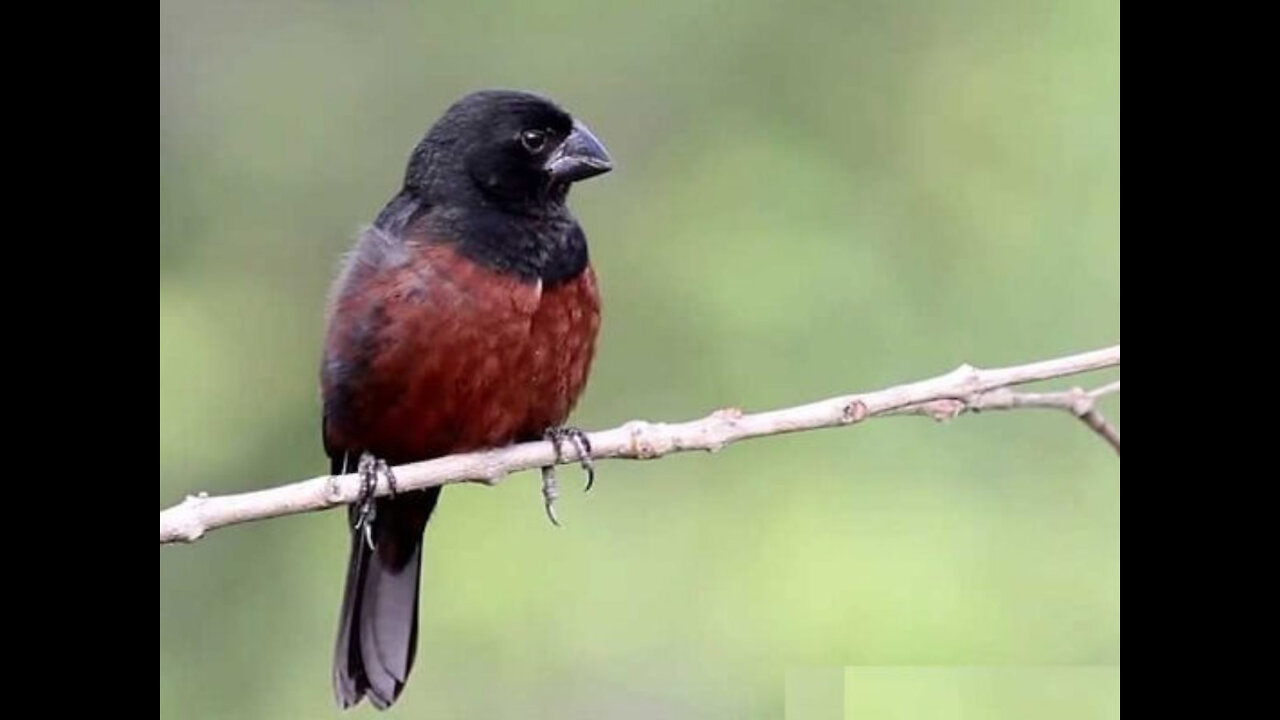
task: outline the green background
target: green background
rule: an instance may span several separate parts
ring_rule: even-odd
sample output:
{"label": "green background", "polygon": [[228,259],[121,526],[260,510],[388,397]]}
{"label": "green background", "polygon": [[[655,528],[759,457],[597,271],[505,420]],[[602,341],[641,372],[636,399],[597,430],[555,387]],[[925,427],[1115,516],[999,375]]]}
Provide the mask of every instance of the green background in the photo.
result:
{"label": "green background", "polygon": [[[605,299],[605,319],[592,381],[573,420],[586,428],[608,428],[630,419],[682,420],[728,405],[761,410],[940,374],[963,362],[989,366],[1035,360],[1120,342],[1120,34],[1118,2],[668,2],[613,7],[594,2],[391,3],[162,1],[160,5],[160,507],[201,489],[222,494],[323,474],[317,372],[326,286],[354,235],[396,190],[409,149],[452,99],[483,86],[544,91],[587,122],[610,148],[618,170],[576,188],[571,202],[586,230]],[[396,717],[780,718],[787,670],[798,666],[1116,664],[1120,653],[1119,458],[1066,414],[1034,411],[963,418],[943,427],[921,418],[880,419],[859,427],[753,441],[714,455],[683,455],[649,463],[605,462],[593,493],[565,492],[560,530],[543,518],[535,472],[496,487],[449,487],[427,534],[418,661]],[[334,718],[328,670],[348,544],[344,513],[330,511],[223,529],[193,545],[160,548],[160,716],[168,718]],[[1103,406],[1119,422],[1118,397]]]}

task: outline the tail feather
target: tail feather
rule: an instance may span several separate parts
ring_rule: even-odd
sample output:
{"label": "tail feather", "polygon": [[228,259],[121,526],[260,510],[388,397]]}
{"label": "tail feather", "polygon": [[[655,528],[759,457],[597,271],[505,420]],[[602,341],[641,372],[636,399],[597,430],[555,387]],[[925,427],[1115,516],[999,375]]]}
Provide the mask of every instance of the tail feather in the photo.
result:
{"label": "tail feather", "polygon": [[395,702],[403,688],[413,664],[417,641],[417,609],[423,530],[438,499],[440,487],[389,498],[377,499],[373,530],[374,548],[370,548],[362,532],[353,532],[351,549],[334,657],[334,688],[339,707],[350,707],[367,695],[376,708],[385,709]]}
{"label": "tail feather", "polygon": [[358,642],[352,642],[353,635],[358,638],[358,631],[354,622],[359,618],[362,594],[369,557],[371,553],[360,533],[352,532],[352,545],[349,559],[333,665],[333,677],[336,699],[340,707],[344,709],[357,703],[365,694],[369,687],[365,675]]}

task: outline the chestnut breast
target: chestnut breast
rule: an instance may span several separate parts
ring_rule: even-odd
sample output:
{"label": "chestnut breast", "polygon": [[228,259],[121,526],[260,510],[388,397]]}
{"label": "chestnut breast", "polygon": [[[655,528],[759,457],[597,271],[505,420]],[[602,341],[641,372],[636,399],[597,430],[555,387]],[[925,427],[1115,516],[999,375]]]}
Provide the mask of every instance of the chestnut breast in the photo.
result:
{"label": "chestnut breast", "polygon": [[341,280],[331,317],[344,319],[330,324],[322,382],[325,398],[326,442],[335,447],[361,448],[393,462],[407,462],[539,437],[546,428],[565,422],[585,386],[600,324],[600,303],[594,273],[589,265],[579,276],[552,287],[487,268],[459,255],[450,245],[409,246],[407,258],[395,267],[351,268]]}

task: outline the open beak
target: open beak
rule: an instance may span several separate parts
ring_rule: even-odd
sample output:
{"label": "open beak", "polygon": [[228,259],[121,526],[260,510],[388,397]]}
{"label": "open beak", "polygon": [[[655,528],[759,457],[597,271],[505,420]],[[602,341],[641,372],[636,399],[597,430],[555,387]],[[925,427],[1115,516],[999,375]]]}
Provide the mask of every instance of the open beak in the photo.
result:
{"label": "open beak", "polygon": [[583,123],[575,119],[571,133],[549,157],[544,167],[556,182],[570,183],[590,178],[610,171],[613,166],[612,161],[602,144]]}

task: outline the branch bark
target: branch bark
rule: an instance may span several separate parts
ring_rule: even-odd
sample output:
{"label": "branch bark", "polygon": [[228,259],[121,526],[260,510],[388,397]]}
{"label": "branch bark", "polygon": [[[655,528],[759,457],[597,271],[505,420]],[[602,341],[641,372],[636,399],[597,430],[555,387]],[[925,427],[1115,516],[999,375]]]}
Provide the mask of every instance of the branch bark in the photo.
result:
{"label": "branch bark", "polygon": [[1116,452],[1120,453],[1120,439],[1119,430],[1109,423],[1095,407],[1098,398],[1121,391],[1118,380],[1089,391],[1076,387],[1064,392],[1044,393],[1015,392],[1008,388],[999,388],[982,393],[966,401],[954,399],[944,399],[911,405],[886,413],[894,415],[927,415],[939,421],[949,420],[965,412],[978,412],[990,410],[1010,410],[1035,407],[1064,410],[1075,416],[1114,448]]}
{"label": "branch bark", "polygon": [[[1118,381],[1087,392],[1079,388],[1057,393],[1012,392],[1011,386],[1120,366],[1120,345],[1107,348],[1023,365],[983,370],[964,364],[947,374],[878,391],[836,397],[787,408],[745,415],[739,408],[721,409],[702,419],[673,424],[636,421],[589,435],[593,458],[652,459],[679,452],[698,450],[715,452],[738,440],[856,424],[870,417],[910,414],[948,420],[966,412],[1036,408],[1053,408],[1071,412],[1119,451],[1119,432],[1095,409],[1096,398],[1119,391]],[[160,544],[195,541],[210,530],[245,522],[347,505],[359,498],[361,481],[357,474],[324,476],[254,492],[214,497],[202,493],[160,512]],[[485,451],[454,455],[393,468],[399,492],[459,482],[479,482],[493,486],[510,473],[556,464],[557,458],[550,442],[538,441]],[[580,458],[568,443],[559,463],[574,463]],[[376,495],[390,493],[385,479],[378,478]]]}

